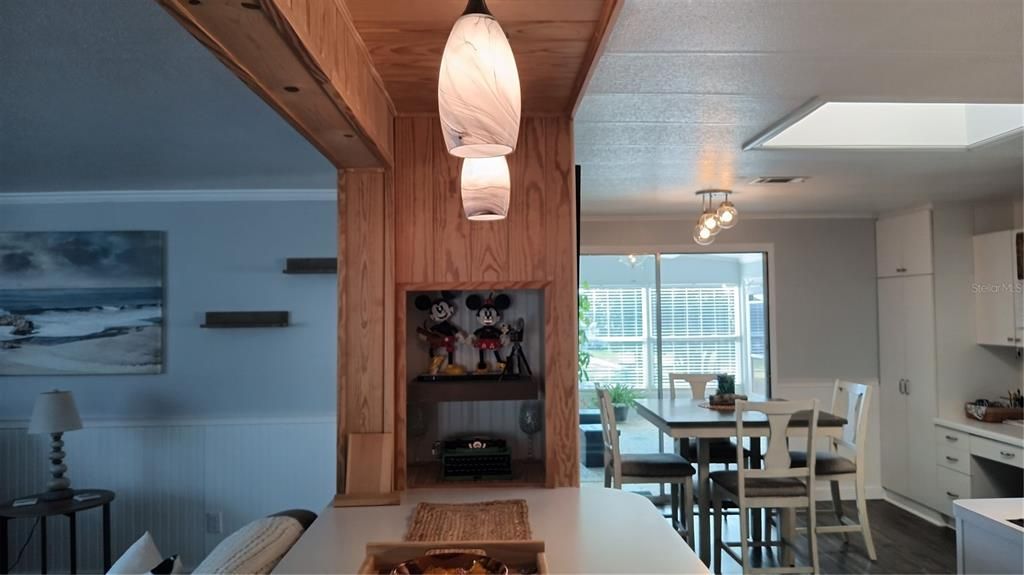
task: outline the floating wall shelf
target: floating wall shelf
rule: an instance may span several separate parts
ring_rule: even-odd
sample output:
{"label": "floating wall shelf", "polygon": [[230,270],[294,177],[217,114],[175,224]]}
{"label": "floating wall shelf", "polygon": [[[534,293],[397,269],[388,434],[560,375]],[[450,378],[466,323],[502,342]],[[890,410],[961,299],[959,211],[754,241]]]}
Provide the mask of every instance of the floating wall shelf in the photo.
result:
{"label": "floating wall shelf", "polygon": [[286,266],[282,273],[299,275],[302,274],[337,274],[337,258],[286,258]]}
{"label": "floating wall shelf", "polygon": [[287,327],[289,323],[289,311],[235,311],[233,312],[205,312],[205,322],[199,327],[206,328],[250,328],[273,327]]}

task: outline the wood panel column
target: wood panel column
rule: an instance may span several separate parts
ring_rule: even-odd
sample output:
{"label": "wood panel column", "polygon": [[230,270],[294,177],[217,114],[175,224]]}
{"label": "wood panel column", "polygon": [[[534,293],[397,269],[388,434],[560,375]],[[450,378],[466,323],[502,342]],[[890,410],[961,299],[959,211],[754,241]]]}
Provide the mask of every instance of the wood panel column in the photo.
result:
{"label": "wood panel column", "polygon": [[[353,470],[345,469],[351,434],[388,434],[393,445],[394,421],[394,229],[394,206],[392,178],[389,170],[366,169],[338,171],[338,339],[337,370],[338,382],[337,491],[339,495],[352,492]],[[389,492],[393,486],[393,448],[376,449],[373,461],[361,461],[360,469],[375,467],[383,473],[380,479]],[[387,447],[388,438],[380,438]]]}

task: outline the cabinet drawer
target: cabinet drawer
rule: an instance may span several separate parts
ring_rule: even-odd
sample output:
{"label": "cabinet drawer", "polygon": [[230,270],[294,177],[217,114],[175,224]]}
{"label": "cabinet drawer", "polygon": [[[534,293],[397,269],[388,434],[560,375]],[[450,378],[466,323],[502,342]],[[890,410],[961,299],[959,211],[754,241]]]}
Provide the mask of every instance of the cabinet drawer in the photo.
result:
{"label": "cabinet drawer", "polygon": [[966,433],[948,428],[937,426],[935,428],[935,435],[936,445],[941,447],[946,446],[951,447],[965,451],[969,450],[970,435]]}
{"label": "cabinet drawer", "polygon": [[971,476],[940,466],[937,470],[938,499],[940,503],[939,511],[949,516],[953,516],[953,501],[960,499],[967,499],[971,497]]}
{"label": "cabinet drawer", "polygon": [[937,446],[936,462],[941,466],[970,476],[970,454],[967,450],[958,448],[954,445],[945,445],[941,444]]}
{"label": "cabinet drawer", "polygon": [[1010,465],[1020,468],[1024,468],[1024,449],[988,439],[976,436],[971,438],[970,443],[970,451],[972,455]]}

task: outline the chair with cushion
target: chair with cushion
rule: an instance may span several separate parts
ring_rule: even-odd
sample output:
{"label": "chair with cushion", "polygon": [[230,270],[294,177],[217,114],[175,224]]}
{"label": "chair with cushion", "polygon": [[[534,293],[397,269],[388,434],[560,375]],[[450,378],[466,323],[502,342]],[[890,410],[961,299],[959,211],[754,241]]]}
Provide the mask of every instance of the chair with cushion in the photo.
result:
{"label": "chair with cushion", "polygon": [[[723,550],[742,565],[744,573],[819,573],[817,534],[814,507],[815,451],[810,451],[808,466],[792,467],[787,442],[787,430],[794,415],[799,412],[810,412],[806,428],[808,445],[814,445],[819,411],[817,400],[804,401],[736,402],[736,437],[741,440],[744,436],[744,415],[751,412],[759,412],[766,415],[769,429],[763,469],[748,468],[749,461],[743,461],[736,471],[714,471],[710,475],[714,508],[715,573],[721,573]],[[752,565],[750,547],[793,546],[795,513],[799,507],[808,510],[808,531],[811,566],[783,566],[757,569]],[[751,527],[750,509],[785,509],[785,528],[778,541],[750,541]],[[740,538],[738,542],[722,541],[723,504],[725,500],[734,501],[739,508]],[[742,460],[741,448],[737,447],[737,459]]]}
{"label": "chair with cushion", "polygon": [[[672,497],[672,519],[683,526],[681,530],[690,546],[694,545],[693,512],[693,484],[692,480],[695,470],[688,460],[679,455],[669,453],[621,454],[619,444],[619,436],[611,400],[607,390],[597,390],[600,405],[605,467],[605,487],[620,489],[626,484],[670,484]],[[680,487],[682,494],[682,501],[680,506]],[[680,509],[683,513],[680,522]]]}
{"label": "chair with cushion", "polygon": [[[670,399],[676,399],[676,381],[683,381],[689,384],[694,399],[706,399],[706,391],[708,383],[717,379],[717,375],[712,374],[668,373]],[[727,469],[732,465],[736,465],[736,445],[732,440],[725,438],[708,440],[709,463],[725,465]],[[686,444],[685,456],[692,461],[696,461],[698,457],[698,449],[697,442],[691,441]],[[744,449],[744,457],[749,458],[749,451]]]}
{"label": "chair with cushion", "polygon": [[[815,479],[830,482],[834,512],[840,525],[818,526],[817,533],[841,533],[848,539],[847,533],[860,532],[864,539],[867,554],[873,562],[877,558],[871,534],[867,510],[864,467],[868,412],[872,390],[868,385],[838,380],[834,384],[831,412],[848,420],[841,437],[829,439],[829,451],[817,451],[815,458]],[[839,485],[840,480],[853,480],[856,494],[857,523],[844,516]],[[792,466],[799,467],[807,465],[807,452],[791,451]],[[840,453],[840,448],[850,451],[849,458]]]}

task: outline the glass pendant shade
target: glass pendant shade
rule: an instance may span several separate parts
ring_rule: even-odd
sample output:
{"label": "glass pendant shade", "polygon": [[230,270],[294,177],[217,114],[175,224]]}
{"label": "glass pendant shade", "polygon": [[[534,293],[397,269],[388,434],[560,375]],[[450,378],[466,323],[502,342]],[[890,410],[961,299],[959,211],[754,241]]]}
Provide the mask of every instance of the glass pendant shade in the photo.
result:
{"label": "glass pendant shade", "polygon": [[722,230],[717,215],[713,210],[710,209],[701,215],[699,221],[699,225],[707,229],[712,236],[716,235]]}
{"label": "glass pendant shade", "polygon": [[712,244],[714,240],[714,237],[708,229],[701,224],[697,224],[694,230],[693,239],[698,245],[705,246]]}
{"label": "glass pendant shade", "polygon": [[722,202],[717,210],[718,221],[721,228],[726,229],[730,229],[736,225],[738,221],[738,212],[734,205],[728,200]]}
{"label": "glass pendant shade", "polygon": [[470,0],[465,13],[454,24],[443,52],[438,85],[439,114],[445,142],[450,155],[465,158],[481,158],[507,155],[516,148],[521,114],[521,97],[519,77],[514,56],[505,34],[482,0]]}
{"label": "glass pendant shade", "polygon": [[507,162],[504,156],[489,158],[466,158],[463,162],[461,177],[461,193],[464,212],[467,218],[474,221],[487,221],[504,219],[508,212],[510,193],[510,175]]}

